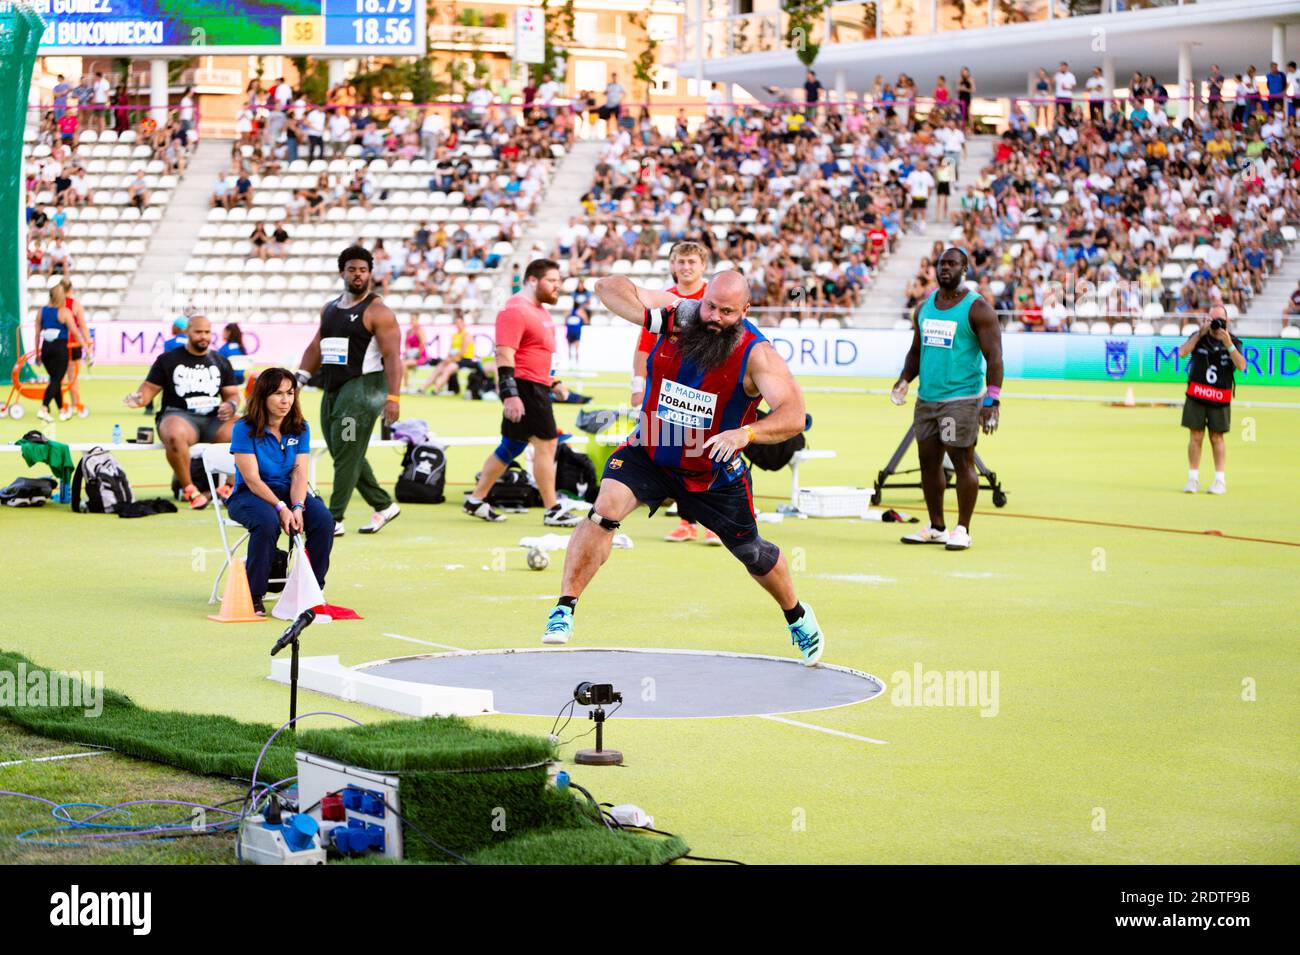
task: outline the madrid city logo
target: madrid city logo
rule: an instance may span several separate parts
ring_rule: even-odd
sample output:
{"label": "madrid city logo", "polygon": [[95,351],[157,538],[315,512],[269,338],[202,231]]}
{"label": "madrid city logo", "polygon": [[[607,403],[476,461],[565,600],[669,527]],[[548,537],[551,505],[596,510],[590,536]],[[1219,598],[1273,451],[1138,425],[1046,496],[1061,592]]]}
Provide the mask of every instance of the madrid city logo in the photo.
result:
{"label": "madrid city logo", "polygon": [[1121,378],[1126,374],[1128,366],[1128,357],[1129,342],[1122,340],[1106,340],[1105,345],[1105,369],[1107,374],[1114,378]]}

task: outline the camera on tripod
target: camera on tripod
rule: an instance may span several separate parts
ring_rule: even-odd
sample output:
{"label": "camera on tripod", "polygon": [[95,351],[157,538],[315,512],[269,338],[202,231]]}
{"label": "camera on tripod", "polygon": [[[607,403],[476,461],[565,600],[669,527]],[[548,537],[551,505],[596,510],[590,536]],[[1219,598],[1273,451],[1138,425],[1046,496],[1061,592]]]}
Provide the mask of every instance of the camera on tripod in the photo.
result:
{"label": "camera on tripod", "polygon": [[595,722],[596,745],[594,750],[580,750],[574,755],[575,763],[587,765],[621,765],[623,757],[621,752],[614,750],[605,750],[603,743],[603,729],[606,716],[603,706],[622,702],[622,695],[615,690],[612,684],[595,684],[585,681],[578,684],[573,693],[574,700],[580,705],[596,707],[588,716]]}
{"label": "camera on tripod", "polygon": [[612,684],[595,684],[585,681],[577,685],[574,691],[574,699],[579,705],[588,706],[603,706],[622,701],[622,696],[615,691]]}

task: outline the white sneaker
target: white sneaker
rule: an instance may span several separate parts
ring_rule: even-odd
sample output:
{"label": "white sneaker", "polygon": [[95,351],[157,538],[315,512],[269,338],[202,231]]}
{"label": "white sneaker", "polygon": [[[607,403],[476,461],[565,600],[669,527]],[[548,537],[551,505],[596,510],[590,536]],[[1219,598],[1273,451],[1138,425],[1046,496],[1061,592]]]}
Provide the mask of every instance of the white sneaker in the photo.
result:
{"label": "white sneaker", "polygon": [[345,532],[344,523],[341,521],[337,521],[334,528],[333,535],[335,538],[344,536]]}
{"label": "white sneaker", "polygon": [[901,542],[908,544],[947,544],[949,537],[948,529],[940,530],[935,530],[927,524],[923,529],[900,538]]}
{"label": "white sneaker", "polygon": [[36,411],[36,417],[43,422],[51,423],[55,420],[43,406]]}
{"label": "white sneaker", "polygon": [[467,498],[463,505],[463,512],[471,516],[490,522],[502,522],[508,519],[494,509],[485,501],[474,503]]}
{"label": "white sneaker", "polygon": [[360,528],[359,533],[364,534],[376,534],[388,523],[396,519],[400,514],[401,508],[396,502],[383,510],[374,512],[368,525]]}
{"label": "white sneaker", "polygon": [[969,533],[965,527],[958,525],[949,532],[947,541],[945,545],[945,549],[950,551],[970,549],[971,544],[971,539]]}
{"label": "white sneaker", "polygon": [[1193,494],[1199,492],[1199,482],[1195,479],[1189,479],[1183,490],[1186,493]]}
{"label": "white sneaker", "polygon": [[551,508],[545,511],[543,515],[543,522],[544,526],[565,527],[578,527],[582,522],[585,516],[572,510],[566,510],[562,504],[558,503]]}
{"label": "white sneaker", "polygon": [[1219,495],[1226,494],[1226,483],[1222,480],[1218,480],[1216,479],[1208,490],[1208,493]]}
{"label": "white sneaker", "polygon": [[61,411],[59,415],[59,421],[67,421],[71,419],[75,412],[70,406]]}

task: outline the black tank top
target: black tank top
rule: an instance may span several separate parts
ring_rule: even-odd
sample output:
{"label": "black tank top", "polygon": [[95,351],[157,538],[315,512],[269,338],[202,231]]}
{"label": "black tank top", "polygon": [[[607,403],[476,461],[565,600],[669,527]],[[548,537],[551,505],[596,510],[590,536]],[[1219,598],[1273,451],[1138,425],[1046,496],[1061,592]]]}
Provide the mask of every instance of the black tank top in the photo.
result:
{"label": "black tank top", "polygon": [[348,308],[342,307],[338,298],[326,305],[322,315],[320,335],[321,359],[320,373],[323,387],[328,391],[336,390],[350,380],[370,372],[383,370],[382,356],[372,333],[366,327],[363,320],[364,312],[378,296],[373,293]]}

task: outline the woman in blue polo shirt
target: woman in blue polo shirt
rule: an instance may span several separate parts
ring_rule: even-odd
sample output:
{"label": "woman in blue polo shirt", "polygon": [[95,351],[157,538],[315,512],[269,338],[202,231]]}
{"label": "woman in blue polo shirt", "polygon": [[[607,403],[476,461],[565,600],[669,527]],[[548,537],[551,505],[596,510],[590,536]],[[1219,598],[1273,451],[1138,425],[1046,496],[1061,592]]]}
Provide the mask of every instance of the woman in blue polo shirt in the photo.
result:
{"label": "woman in blue polo shirt", "polygon": [[255,612],[265,615],[263,602],[279,532],[305,533],[306,546],[317,581],[323,589],[334,536],[334,520],[321,498],[308,494],[308,470],[310,462],[310,430],[301,413],[294,374],[283,368],[270,368],[258,376],[244,416],[232,426],[231,449],[237,469],[236,484],[226,505],[232,518],[250,531],[247,553],[247,573]]}

